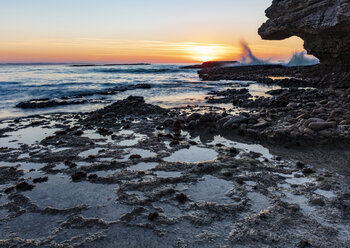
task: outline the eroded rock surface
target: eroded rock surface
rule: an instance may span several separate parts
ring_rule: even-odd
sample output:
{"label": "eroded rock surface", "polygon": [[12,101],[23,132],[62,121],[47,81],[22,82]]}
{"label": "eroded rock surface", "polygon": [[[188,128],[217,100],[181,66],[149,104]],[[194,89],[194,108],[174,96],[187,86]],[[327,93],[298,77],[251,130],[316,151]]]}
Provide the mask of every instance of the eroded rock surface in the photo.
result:
{"label": "eroded rock surface", "polygon": [[[166,109],[146,103],[142,97],[131,96],[95,112],[87,113],[59,113],[0,121],[3,133],[0,139],[0,247],[231,247],[346,247],[349,242],[350,202],[349,183],[343,175],[350,157],[349,149],[321,149],[316,153],[304,153],[306,148],[296,149],[289,147],[275,146],[276,152],[234,134],[236,129],[241,135],[251,133],[252,127],[264,134],[266,128],[294,122],[283,116],[297,114],[297,109],[303,106],[308,113],[312,108],[308,96],[314,95],[314,105],[319,103],[325,112],[342,104],[332,98],[344,98],[329,92],[326,102],[322,94],[310,89],[304,92],[285,89],[276,89],[269,93],[279,97],[284,96],[291,104],[290,109],[269,105],[276,100],[256,100],[270,110],[258,115],[257,111],[240,113],[213,106],[191,106]],[[324,112],[318,111],[312,118],[306,115],[301,117],[302,127],[323,128],[329,131],[340,125],[346,126],[348,122],[338,123],[343,112],[334,112],[331,120]],[[250,93],[243,89],[230,90],[213,93],[232,102],[237,96],[244,95],[248,97]],[[34,134],[35,139],[23,139],[30,134]],[[279,117],[274,109],[284,112]],[[330,170],[324,168],[325,164],[329,165]],[[317,134],[311,138],[318,140]],[[300,104],[294,101],[299,97]],[[294,159],[285,159],[293,155]]]}
{"label": "eroded rock surface", "polygon": [[282,40],[293,36],[297,36],[301,38],[305,41],[304,46],[308,53],[314,55],[319,58],[322,64],[336,66],[334,65],[350,66],[350,0],[308,0],[304,1],[294,0],[274,0],[271,6],[266,11],[266,16],[270,19],[260,27],[259,34],[263,39],[272,40]]}

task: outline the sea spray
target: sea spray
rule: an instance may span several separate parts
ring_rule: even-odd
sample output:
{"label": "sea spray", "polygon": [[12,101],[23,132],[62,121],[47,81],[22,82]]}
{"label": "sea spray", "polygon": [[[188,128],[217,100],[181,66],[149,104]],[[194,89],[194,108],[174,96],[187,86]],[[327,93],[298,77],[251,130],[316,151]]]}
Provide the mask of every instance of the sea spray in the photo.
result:
{"label": "sea spray", "polygon": [[249,46],[245,41],[241,41],[242,54],[240,59],[239,62],[240,63],[234,63],[225,65],[222,67],[229,67],[244,66],[261,65],[265,65],[272,64],[272,62],[268,60],[264,60],[256,57],[253,53],[253,52]]}
{"label": "sea spray", "polygon": [[300,52],[295,52],[290,59],[286,66],[305,66],[314,65],[319,63],[319,60],[316,58],[312,56],[308,56],[306,53],[306,51],[302,51]]}
{"label": "sea spray", "polygon": [[246,42],[242,41],[241,40],[241,45],[243,52],[240,61],[241,62],[240,65],[260,65],[271,64],[269,60],[264,60],[260,59],[255,56],[250,48]]}

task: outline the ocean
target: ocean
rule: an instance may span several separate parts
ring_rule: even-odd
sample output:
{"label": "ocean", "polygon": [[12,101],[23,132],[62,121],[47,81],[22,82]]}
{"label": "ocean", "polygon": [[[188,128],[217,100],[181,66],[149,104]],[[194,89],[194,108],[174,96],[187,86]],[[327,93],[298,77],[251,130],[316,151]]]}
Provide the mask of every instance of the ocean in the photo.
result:
{"label": "ocean", "polygon": [[[165,107],[174,107],[190,105],[205,104],[205,98],[210,91],[224,89],[237,83],[249,85],[252,94],[256,93],[262,94],[271,88],[258,86],[252,82],[222,81],[202,81],[198,76],[196,69],[182,69],[184,65],[174,64],[136,65],[95,66],[75,67],[65,64],[63,65],[0,65],[0,119],[4,119],[39,114],[58,112],[83,112],[95,110],[131,95],[143,96],[147,102]],[[18,103],[34,99],[61,99],[66,97],[70,98],[75,96],[90,94],[83,99],[96,100],[92,103],[79,104],[33,109],[23,109],[15,107]],[[116,87],[121,87],[138,84],[149,84],[152,88],[130,90],[111,95],[98,94],[98,92]]]}

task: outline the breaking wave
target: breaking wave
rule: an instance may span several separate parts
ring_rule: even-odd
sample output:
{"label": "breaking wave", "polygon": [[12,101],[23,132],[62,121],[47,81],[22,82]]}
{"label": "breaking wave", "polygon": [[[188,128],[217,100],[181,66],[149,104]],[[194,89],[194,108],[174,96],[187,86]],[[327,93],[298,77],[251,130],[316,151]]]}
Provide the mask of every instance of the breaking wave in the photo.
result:
{"label": "breaking wave", "polygon": [[319,60],[316,58],[312,56],[308,56],[305,50],[300,52],[295,52],[292,56],[288,63],[287,62],[286,66],[303,66],[314,65],[319,63]]}
{"label": "breaking wave", "polygon": [[241,40],[241,45],[243,52],[240,61],[240,65],[262,65],[271,64],[269,60],[266,60],[260,59],[255,56],[250,48],[246,42],[242,41]]}

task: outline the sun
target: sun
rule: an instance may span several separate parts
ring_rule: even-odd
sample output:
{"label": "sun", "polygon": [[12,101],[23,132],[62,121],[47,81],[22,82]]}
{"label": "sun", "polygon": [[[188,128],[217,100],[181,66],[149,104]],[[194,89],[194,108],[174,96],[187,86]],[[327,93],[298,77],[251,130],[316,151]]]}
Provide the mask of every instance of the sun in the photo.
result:
{"label": "sun", "polygon": [[197,46],[193,46],[189,48],[192,59],[202,62],[211,61],[219,58],[219,49],[217,46],[205,45],[199,45]]}

